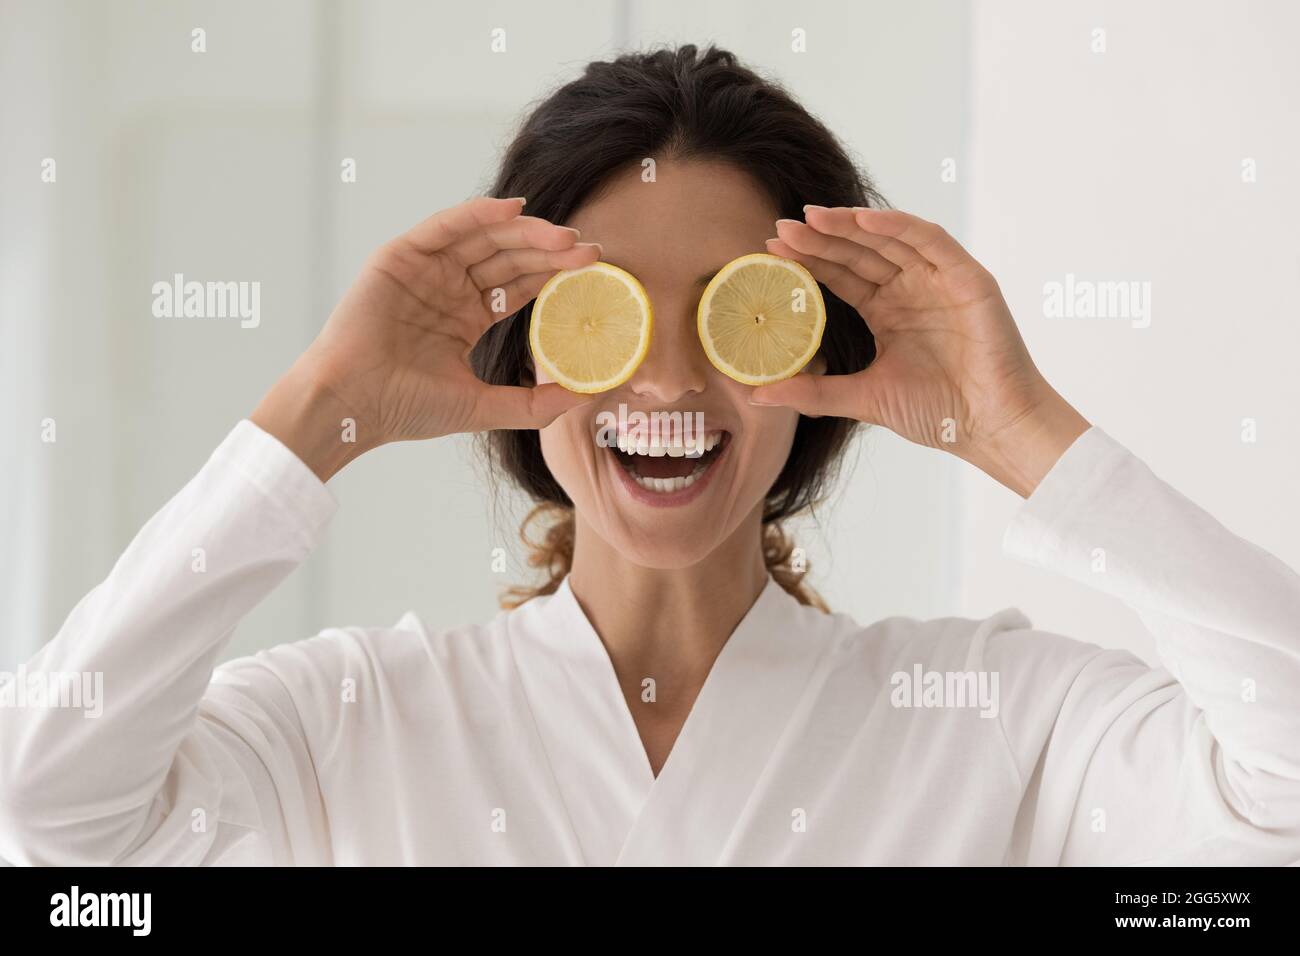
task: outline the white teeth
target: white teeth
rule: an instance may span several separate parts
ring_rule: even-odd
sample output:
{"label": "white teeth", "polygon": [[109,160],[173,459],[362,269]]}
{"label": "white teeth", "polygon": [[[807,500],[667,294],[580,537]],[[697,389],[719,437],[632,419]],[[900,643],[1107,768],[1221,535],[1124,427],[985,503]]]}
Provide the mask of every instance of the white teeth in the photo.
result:
{"label": "white teeth", "polygon": [[701,442],[694,443],[685,453],[688,457],[698,457],[716,447],[722,441],[722,433],[705,436]]}
{"label": "white teeth", "polygon": [[686,442],[666,443],[659,442],[651,443],[644,439],[632,442],[626,434],[617,436],[617,448],[625,454],[653,457],[686,457],[697,458],[716,447],[722,441],[722,432],[690,439]]}
{"label": "white teeth", "polygon": [[660,493],[670,493],[682,490],[691,486],[707,468],[702,462],[694,470],[689,476],[670,478],[655,478],[632,475],[633,480],[643,489]]}

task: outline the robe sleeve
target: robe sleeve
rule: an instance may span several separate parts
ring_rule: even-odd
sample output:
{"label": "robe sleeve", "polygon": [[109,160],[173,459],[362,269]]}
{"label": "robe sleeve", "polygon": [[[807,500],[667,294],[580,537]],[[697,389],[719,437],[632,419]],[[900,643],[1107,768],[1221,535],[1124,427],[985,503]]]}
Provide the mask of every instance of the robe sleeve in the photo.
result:
{"label": "robe sleeve", "polygon": [[1001,719],[1026,789],[1010,861],[1037,864],[1283,864],[1300,859],[1300,576],[1271,554],[1240,538],[1152,473],[1144,463],[1095,426],[1075,441],[1022,506],[1003,539],[1006,553],[1097,588],[1134,608],[1155,638],[1161,666],[1153,669],[1126,651],[1107,650],[1039,632],[1011,629],[988,640],[986,666],[1010,672]]}
{"label": "robe sleeve", "polygon": [[195,477],[142,528],[103,582],[80,601],[55,637],[14,677],[32,684],[60,675],[79,677],[88,689],[102,679],[102,700],[94,707],[24,706],[7,710],[0,722],[0,859],[35,865],[254,863],[321,862],[328,845],[323,808],[303,725],[287,690],[271,670],[246,661],[214,672],[214,663],[237,623],[306,558],[338,504],[304,462],[271,436],[246,420],[238,423]]}

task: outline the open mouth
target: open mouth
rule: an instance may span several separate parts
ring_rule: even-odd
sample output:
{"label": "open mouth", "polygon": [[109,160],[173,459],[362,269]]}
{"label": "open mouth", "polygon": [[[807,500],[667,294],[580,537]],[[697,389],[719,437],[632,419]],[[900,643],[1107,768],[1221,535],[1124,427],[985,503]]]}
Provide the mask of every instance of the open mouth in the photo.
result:
{"label": "open mouth", "polygon": [[730,440],[730,433],[725,430],[706,433],[700,440],[693,443],[650,444],[644,441],[629,441],[626,435],[620,435],[617,447],[609,446],[606,451],[614,456],[619,466],[635,485],[644,491],[657,495],[675,495],[685,491],[704,479],[724,452]]}

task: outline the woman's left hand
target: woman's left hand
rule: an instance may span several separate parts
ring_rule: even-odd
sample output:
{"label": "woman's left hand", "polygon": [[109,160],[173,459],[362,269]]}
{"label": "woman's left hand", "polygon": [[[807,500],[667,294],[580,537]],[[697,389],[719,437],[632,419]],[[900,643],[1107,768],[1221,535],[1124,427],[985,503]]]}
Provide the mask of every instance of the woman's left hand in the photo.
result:
{"label": "woman's left hand", "polygon": [[866,370],[850,375],[799,374],[790,380],[754,389],[751,402],[789,406],[804,414],[847,417],[883,426],[916,443],[953,452],[1023,496],[1028,496],[1064,451],[1090,424],[1047,383],[1032,361],[994,277],[940,226],[899,211],[807,206],[804,221],[778,220],[778,238],[768,240],[769,252],[801,262],[824,285],[859,312],[876,340],[877,357]]}

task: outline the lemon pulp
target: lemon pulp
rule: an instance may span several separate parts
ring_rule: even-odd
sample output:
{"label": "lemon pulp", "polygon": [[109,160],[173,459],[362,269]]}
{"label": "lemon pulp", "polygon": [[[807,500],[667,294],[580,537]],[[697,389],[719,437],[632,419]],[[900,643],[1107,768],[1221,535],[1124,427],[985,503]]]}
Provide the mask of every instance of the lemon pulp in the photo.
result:
{"label": "lemon pulp", "polygon": [[535,300],[530,326],[530,343],[535,359],[555,381],[571,391],[590,394],[614,388],[628,380],[647,354],[653,320],[649,299],[639,281],[623,270],[599,261],[582,269],[562,271],[548,281]]}
{"label": "lemon pulp", "polygon": [[701,298],[697,313],[698,332],[705,352],[714,366],[737,381],[755,386],[780,381],[796,374],[812,359],[820,346],[825,324],[825,304],[815,279],[802,265],[792,260],[761,253],[741,257],[727,264],[710,282]]}

